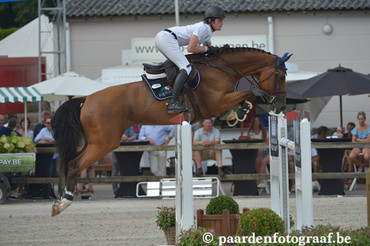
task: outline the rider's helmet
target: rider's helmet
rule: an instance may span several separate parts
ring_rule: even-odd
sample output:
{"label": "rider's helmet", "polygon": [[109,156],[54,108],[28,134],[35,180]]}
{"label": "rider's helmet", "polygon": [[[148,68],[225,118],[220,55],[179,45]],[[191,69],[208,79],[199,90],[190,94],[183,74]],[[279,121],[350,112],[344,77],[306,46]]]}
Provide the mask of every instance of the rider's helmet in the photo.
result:
{"label": "rider's helmet", "polygon": [[215,6],[211,6],[207,8],[204,15],[204,19],[205,21],[210,18],[215,19],[213,18],[218,18],[225,19],[226,17],[224,11],[219,7]]}

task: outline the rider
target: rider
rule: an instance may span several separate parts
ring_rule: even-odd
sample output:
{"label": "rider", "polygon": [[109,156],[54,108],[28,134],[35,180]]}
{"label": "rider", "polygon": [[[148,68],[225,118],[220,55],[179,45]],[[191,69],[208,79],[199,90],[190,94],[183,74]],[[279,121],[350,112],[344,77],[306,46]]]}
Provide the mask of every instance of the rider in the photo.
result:
{"label": "rider", "polygon": [[[167,58],[177,65],[180,71],[175,80],[173,88],[172,97],[168,106],[168,113],[187,111],[188,109],[179,103],[179,97],[182,93],[183,88],[192,70],[190,63],[181,51],[180,46],[184,46],[188,45],[187,51],[191,53],[203,53],[201,52],[215,53],[218,48],[210,46],[211,40],[212,32],[221,30],[225,16],[225,12],[219,7],[215,6],[211,6],[206,9],[203,21],[195,24],[184,26],[176,26],[160,31],[155,38],[155,44],[159,51]],[[199,46],[203,42],[203,47]]]}

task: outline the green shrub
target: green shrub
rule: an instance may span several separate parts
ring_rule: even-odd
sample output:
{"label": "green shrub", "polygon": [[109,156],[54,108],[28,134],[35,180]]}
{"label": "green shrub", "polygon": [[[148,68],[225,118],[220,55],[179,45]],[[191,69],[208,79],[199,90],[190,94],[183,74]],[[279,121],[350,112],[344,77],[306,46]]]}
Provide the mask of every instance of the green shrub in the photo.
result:
{"label": "green shrub", "polygon": [[232,214],[238,214],[239,212],[239,206],[235,201],[234,199],[228,196],[223,195],[219,195],[219,196],[212,198],[206,208],[206,214],[222,214],[222,212],[224,209],[228,209],[231,215]]}
{"label": "green shrub", "polygon": [[284,233],[284,223],[282,219],[275,212],[270,209],[264,208],[259,208],[257,209],[249,210],[242,214],[239,220],[236,236],[251,236],[255,232],[255,236],[268,236],[274,234],[275,232]]}
{"label": "green shrub", "polygon": [[11,27],[13,28],[3,29],[0,28],[0,40],[4,39],[5,38],[11,34],[19,29],[20,28],[15,27]]}

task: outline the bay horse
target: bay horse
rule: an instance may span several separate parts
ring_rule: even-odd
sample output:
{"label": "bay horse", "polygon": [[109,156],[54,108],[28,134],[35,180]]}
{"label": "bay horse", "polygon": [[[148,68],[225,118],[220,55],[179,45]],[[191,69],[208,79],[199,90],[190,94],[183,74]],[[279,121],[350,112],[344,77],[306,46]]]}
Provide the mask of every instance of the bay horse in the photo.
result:
{"label": "bay horse", "polygon": [[[72,204],[74,188],[77,182],[77,177],[82,170],[87,168],[107,154],[120,146],[120,138],[127,128],[133,125],[169,125],[171,120],[176,114],[168,114],[166,104],[169,100],[159,101],[154,98],[145,82],[139,81],[110,87],[85,97],[70,99],[59,107],[52,120],[52,125],[61,163],[61,168],[64,168],[66,177],[66,185],[62,199],[54,201],[52,209],[52,216],[59,214]],[[187,55],[188,59],[194,67],[198,69],[201,79],[200,84],[193,92],[202,116],[206,117],[217,116],[242,103],[246,100],[252,101],[256,98],[250,90],[236,92],[234,89],[238,81],[242,78],[248,76],[255,78],[251,83],[254,88],[261,91],[263,96],[273,107],[275,112],[279,113],[285,108],[286,102],[285,78],[286,72],[285,62],[291,57],[286,54],[282,58],[264,51],[251,48],[235,48],[223,47],[217,53],[212,55],[204,53]],[[77,153],[77,147],[84,138],[84,146]],[[193,116],[185,116],[186,120],[191,121],[198,120]]]}

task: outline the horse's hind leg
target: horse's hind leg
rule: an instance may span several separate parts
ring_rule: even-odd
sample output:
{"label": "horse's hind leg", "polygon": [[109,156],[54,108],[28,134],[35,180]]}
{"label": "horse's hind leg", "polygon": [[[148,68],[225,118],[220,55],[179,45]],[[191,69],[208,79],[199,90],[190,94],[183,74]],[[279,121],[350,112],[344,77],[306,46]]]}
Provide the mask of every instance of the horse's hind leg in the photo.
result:
{"label": "horse's hind leg", "polygon": [[97,161],[102,158],[108,153],[119,146],[113,146],[109,148],[107,147],[104,148],[103,144],[89,144],[84,152],[83,152],[77,157],[69,163],[68,176],[67,175],[66,185],[63,197],[60,201],[54,201],[52,209],[52,216],[58,215],[60,213],[72,204],[73,198],[73,192],[75,187],[77,183],[77,178],[81,171],[93,165]]}

